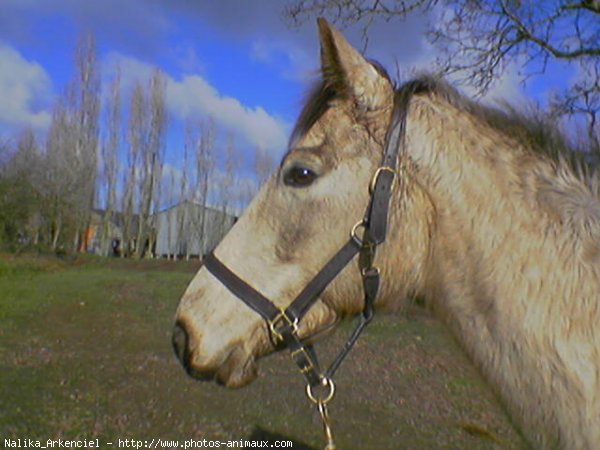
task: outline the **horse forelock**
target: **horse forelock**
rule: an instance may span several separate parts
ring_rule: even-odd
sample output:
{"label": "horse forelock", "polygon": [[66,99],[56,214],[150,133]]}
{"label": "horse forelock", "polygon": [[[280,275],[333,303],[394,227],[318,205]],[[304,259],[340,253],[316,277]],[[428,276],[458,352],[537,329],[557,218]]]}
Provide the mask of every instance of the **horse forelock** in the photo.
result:
{"label": "horse forelock", "polygon": [[[293,150],[296,145],[320,119],[336,100],[342,100],[350,97],[351,93],[346,81],[337,74],[322,73],[322,76],[312,84],[305,96],[304,104],[293,129],[288,142],[288,147],[289,151]],[[378,62],[374,60],[369,60],[369,62],[380,76],[394,86],[394,83],[384,67]]]}

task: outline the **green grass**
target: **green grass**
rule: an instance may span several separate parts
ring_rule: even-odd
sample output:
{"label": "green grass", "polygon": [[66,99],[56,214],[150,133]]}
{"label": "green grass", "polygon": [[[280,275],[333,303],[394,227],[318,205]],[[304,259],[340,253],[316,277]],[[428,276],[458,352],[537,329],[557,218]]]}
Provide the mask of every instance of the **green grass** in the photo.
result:
{"label": "green grass", "polygon": [[[172,320],[179,299],[197,267],[193,264],[152,261],[142,262],[85,258],[67,262],[51,259],[22,258],[14,259],[0,256],[0,447],[6,438],[56,439],[99,438],[102,443],[120,438],[209,439],[273,438],[294,440],[296,449],[322,447],[321,429],[303,392],[303,381],[284,352],[261,361],[262,375],[251,386],[234,392],[209,383],[198,383],[186,376],[172,354],[170,339]],[[330,408],[340,449],[519,449],[526,448],[486,386],[439,323],[428,318],[402,318],[379,315],[338,373],[338,393]],[[345,339],[346,326],[321,346],[324,360],[332,357]]]}

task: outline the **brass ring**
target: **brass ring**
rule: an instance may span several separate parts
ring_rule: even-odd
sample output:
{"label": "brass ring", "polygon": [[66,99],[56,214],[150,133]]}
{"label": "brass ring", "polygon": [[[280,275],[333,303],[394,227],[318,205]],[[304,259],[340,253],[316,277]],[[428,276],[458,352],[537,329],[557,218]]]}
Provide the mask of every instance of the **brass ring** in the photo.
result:
{"label": "brass ring", "polygon": [[327,377],[322,377],[321,382],[322,386],[325,387],[329,386],[329,391],[327,395],[322,399],[318,398],[313,394],[311,385],[307,383],[306,389],[306,393],[308,397],[313,403],[318,404],[326,404],[330,402],[333,398],[335,393],[335,385],[332,379]]}

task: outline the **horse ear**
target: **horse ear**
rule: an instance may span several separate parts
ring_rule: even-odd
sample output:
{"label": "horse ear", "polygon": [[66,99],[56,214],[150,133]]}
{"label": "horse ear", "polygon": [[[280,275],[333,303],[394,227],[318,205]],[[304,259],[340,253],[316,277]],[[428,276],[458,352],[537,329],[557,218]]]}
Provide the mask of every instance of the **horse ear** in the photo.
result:
{"label": "horse ear", "polygon": [[318,18],[317,21],[320,35],[321,55],[321,65],[322,75],[325,82],[343,96],[352,96],[360,106],[370,110],[384,106],[391,96],[392,88],[390,81],[384,76],[355,49],[351,45],[338,30],[333,27],[323,18]]}

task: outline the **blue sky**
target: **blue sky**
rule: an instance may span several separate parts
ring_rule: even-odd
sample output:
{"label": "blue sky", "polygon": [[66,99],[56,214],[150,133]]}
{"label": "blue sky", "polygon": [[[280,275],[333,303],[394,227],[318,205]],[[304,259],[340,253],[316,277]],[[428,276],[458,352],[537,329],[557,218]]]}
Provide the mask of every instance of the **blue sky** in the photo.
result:
{"label": "blue sky", "polygon": [[[125,85],[137,79],[146,79],[153,67],[160,67],[167,76],[167,102],[171,123],[167,147],[167,161],[175,167],[181,161],[182,124],[186,117],[213,117],[222,135],[234,133],[245,173],[249,175],[254,151],[257,146],[264,148],[277,159],[284,153],[289,132],[301,105],[302,95],[318,69],[318,43],[315,23],[311,20],[299,27],[293,27],[281,17],[286,1],[269,0],[255,1],[233,0],[211,1],[175,0],[0,0],[0,115],[0,139],[14,138],[23,127],[32,127],[42,139],[49,124],[52,106],[73,75],[73,55],[78,36],[84,32],[94,32],[105,87],[116,67],[120,67]],[[436,55],[426,41],[424,33],[427,16],[412,16],[409,20],[378,24],[372,29],[367,54],[383,63],[393,75],[398,67],[405,73],[414,68],[426,70]],[[524,95],[514,66],[487,97],[519,101]],[[344,30],[352,43],[361,48],[359,29]],[[543,96],[552,86],[542,82],[532,84],[536,96]]]}

